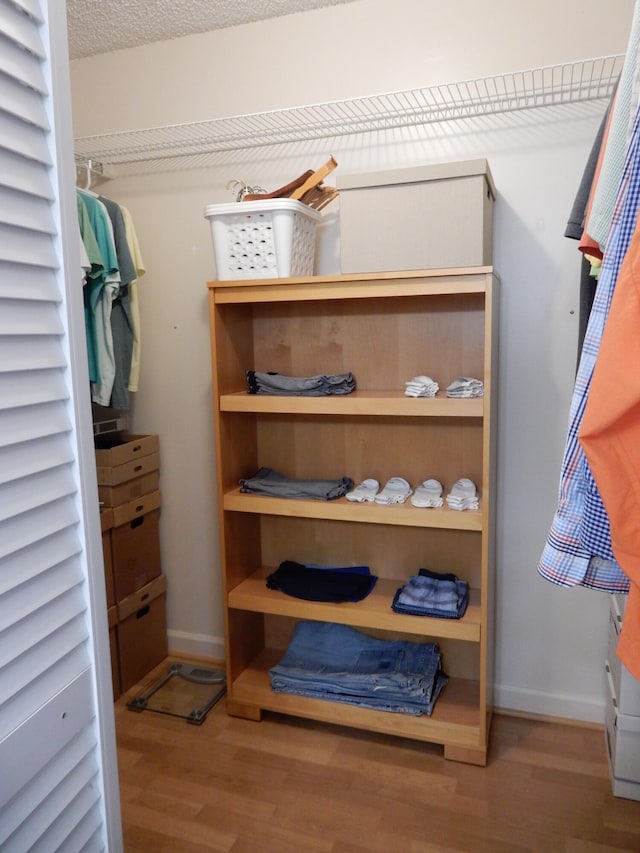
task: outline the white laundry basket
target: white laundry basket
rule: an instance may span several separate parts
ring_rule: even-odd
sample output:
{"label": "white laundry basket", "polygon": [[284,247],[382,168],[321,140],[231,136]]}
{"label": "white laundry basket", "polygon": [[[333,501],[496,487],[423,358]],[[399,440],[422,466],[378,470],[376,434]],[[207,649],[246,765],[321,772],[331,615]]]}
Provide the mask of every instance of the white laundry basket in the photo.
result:
{"label": "white laundry basket", "polygon": [[322,217],[318,212],[301,202],[288,199],[271,199],[262,201],[237,202],[225,204],[209,205],[205,208],[205,216],[210,223],[218,280],[268,278],[313,275],[314,269],[317,227]]}

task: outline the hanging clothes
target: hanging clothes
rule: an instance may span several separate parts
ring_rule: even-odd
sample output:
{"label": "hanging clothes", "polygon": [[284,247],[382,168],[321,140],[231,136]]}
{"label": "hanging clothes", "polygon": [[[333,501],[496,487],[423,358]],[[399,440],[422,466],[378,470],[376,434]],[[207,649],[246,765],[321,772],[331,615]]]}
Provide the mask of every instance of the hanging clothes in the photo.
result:
{"label": "hanging clothes", "polygon": [[582,447],[578,441],[578,432],[581,426],[595,364],[615,286],[635,229],[640,198],[640,131],[637,119],[624,166],[621,186],[604,255],[602,270],[586,333],[571,405],[569,430],[563,462],[558,506],[538,568],[541,575],[552,582],[566,586],[579,584],[609,592],[629,592],[629,580],[613,557],[608,519]]}
{"label": "hanging clothes", "polygon": [[124,220],[127,242],[135,270],[136,276],[129,284],[129,303],[133,334],[133,338],[128,390],[132,392],[137,392],[139,388],[139,381],[141,354],[141,327],[138,291],[138,280],[146,271],[145,265],[131,214],[127,208],[121,205],[121,210]]}
{"label": "hanging clothes", "polygon": [[610,520],[583,448],[578,440],[596,362],[615,287],[636,226],[640,191],[640,150],[638,120],[640,29],[640,4],[636,1],[628,49],[612,109],[597,181],[592,193],[593,203],[587,218],[584,238],[594,238],[603,249],[602,267],[585,335],[571,404],[569,426],[562,466],[558,505],[538,567],[539,574],[552,582],[564,586],[580,585],[607,592],[629,592],[630,580],[617,561],[612,547]]}
{"label": "hanging clothes", "polygon": [[119,285],[119,272],[111,222],[106,209],[95,194],[85,190],[77,190],[77,194],[83,203],[87,213],[87,220],[97,244],[102,261],[102,270],[94,272],[93,268],[85,283],[84,290],[85,322],[88,346],[90,377],[93,389],[111,381],[110,378],[115,370],[113,358],[113,347],[109,311],[108,307]]}
{"label": "hanging clothes", "polygon": [[620,183],[638,102],[637,76],[640,46],[640,5],[636,2],[634,9],[626,55],[617,90],[600,177],[596,186],[593,204],[586,227],[587,232],[600,246],[603,251],[607,241],[613,212],[616,205]]}
{"label": "hanging clothes", "polygon": [[589,317],[595,296],[596,285],[599,274],[602,255],[598,244],[587,235],[585,228],[592,207],[594,190],[601,170],[603,157],[610,126],[612,111],[618,84],[616,84],[591,149],[565,231],[565,236],[579,241],[579,248],[582,254],[580,284],[579,317],[577,363],[579,362]]}
{"label": "hanging clothes", "polygon": [[87,258],[83,284],[88,357],[92,399],[94,403],[123,411],[129,409],[129,391],[137,391],[140,360],[140,315],[135,284],[145,269],[131,214],[117,203],[103,196],[99,196],[87,189],[77,188],[78,216],[82,256]]}
{"label": "hanging clothes", "polygon": [[617,83],[608,105],[603,116],[589,154],[567,224],[564,236],[576,240],[580,240],[584,232],[592,194],[595,184],[597,174],[600,170],[602,157],[610,123],[611,113],[617,87]]}
{"label": "hanging clothes", "polygon": [[609,515],[612,551],[631,583],[631,591],[617,654],[636,678],[640,678],[640,530],[638,523],[640,509],[640,374],[637,369],[640,361],[640,231],[637,226],[618,278],[592,378],[591,387],[579,433],[579,439]]}
{"label": "hanging clothes", "polygon": [[114,366],[113,377],[109,384],[103,382],[99,389],[94,394],[94,401],[121,410],[127,410],[129,406],[128,390],[133,342],[133,323],[130,310],[129,285],[136,277],[136,271],[129,248],[123,214],[119,205],[108,198],[99,195],[99,200],[104,205],[112,225],[114,237],[114,246],[117,258],[120,277],[119,287],[108,307],[113,347],[113,360]]}

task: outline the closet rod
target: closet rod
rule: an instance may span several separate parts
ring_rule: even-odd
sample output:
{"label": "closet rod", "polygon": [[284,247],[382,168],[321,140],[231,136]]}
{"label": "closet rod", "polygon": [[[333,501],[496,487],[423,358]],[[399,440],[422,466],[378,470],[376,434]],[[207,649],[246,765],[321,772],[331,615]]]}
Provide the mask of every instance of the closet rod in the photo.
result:
{"label": "closet rod", "polygon": [[76,162],[82,164],[91,159],[119,168],[113,174],[141,174],[151,171],[165,171],[175,167],[177,158],[199,158],[197,166],[211,165],[206,157],[226,152],[329,138],[471,118],[534,108],[608,98],[622,69],[624,55],[612,55],[457,82],[344,100],[182,124],[82,137],[75,139]]}

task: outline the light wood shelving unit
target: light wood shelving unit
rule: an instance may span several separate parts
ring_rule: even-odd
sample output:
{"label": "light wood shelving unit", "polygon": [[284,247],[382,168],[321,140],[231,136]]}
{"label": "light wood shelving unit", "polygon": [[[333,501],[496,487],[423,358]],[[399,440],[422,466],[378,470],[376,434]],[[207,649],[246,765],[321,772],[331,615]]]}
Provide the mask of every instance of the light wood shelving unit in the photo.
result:
{"label": "light wood shelving unit", "polygon": [[[213,383],[227,660],[228,713],[257,721],[266,710],[443,744],[446,758],[485,765],[492,703],[495,441],[497,321],[497,278],[490,267],[209,283]],[[296,621],[306,619],[347,624],[375,636],[439,642],[449,680],[431,716],[413,717],[272,692],[268,670],[283,654]],[[240,493],[237,481],[254,474],[262,465],[300,478],[376,477],[383,485],[390,476],[404,476],[414,487],[430,476],[441,480],[446,494],[457,479],[470,476],[479,488],[479,510],[417,509],[408,502],[402,506],[282,499]],[[296,599],[266,587],[265,576],[285,559],[337,565],[368,564],[379,579],[372,593],[360,603],[335,605]],[[454,572],[471,584],[471,602],[461,621],[398,614],[390,609],[394,591],[421,567]],[[291,375],[354,372],[359,390],[346,397],[263,397],[246,393],[246,369],[273,370]],[[483,399],[449,400],[442,389],[436,398],[406,398],[404,382],[426,372],[444,388],[459,374],[482,378],[486,386]]]}

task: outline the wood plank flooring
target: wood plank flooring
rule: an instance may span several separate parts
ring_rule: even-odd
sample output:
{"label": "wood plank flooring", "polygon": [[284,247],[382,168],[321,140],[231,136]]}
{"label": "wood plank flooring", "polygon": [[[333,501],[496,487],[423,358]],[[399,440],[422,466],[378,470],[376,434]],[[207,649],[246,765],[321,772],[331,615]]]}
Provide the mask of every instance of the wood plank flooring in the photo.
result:
{"label": "wood plank flooring", "polygon": [[238,853],[451,853],[459,850],[465,853],[603,853],[607,851],[640,851],[640,802],[613,797],[602,729],[494,715],[488,766],[484,768],[444,760],[441,747],[268,714],[260,723],[227,717],[223,698],[200,726],[150,711],[135,713],[126,708],[127,701],[153,684],[167,669],[164,663],[115,703],[125,853],[206,853],[211,850]]}

